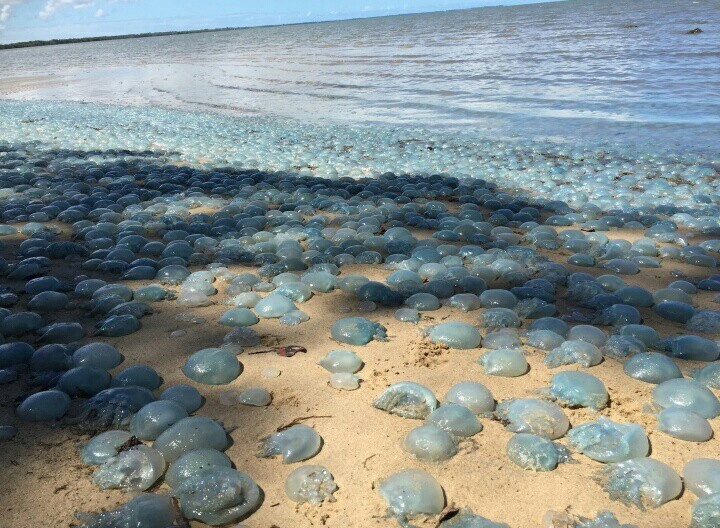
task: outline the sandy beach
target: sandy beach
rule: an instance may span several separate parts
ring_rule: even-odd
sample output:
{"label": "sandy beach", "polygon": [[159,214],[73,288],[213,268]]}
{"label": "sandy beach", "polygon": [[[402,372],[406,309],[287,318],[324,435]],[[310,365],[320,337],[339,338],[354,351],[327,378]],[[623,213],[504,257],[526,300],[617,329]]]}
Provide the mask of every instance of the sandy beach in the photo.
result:
{"label": "sandy beach", "polygon": [[[471,380],[485,384],[497,400],[534,395],[557,371],[542,365],[543,352],[525,346],[531,372],[518,378],[489,377],[475,361],[486,349],[454,350],[424,341],[420,329],[450,319],[476,323],[478,312],[463,313],[446,307],[425,314],[418,326],[394,320],[393,309],[380,308],[372,314],[359,314],[357,300],[338,291],[317,295],[301,306],[311,317],[310,322],[293,328],[265,318],[254,328],[264,337],[261,345],[238,356],[245,368],[240,377],[226,387],[198,386],[207,401],[198,414],[215,418],[231,431],[233,444],[227,452],[237,468],[254,476],[265,495],[262,507],[245,524],[253,528],[394,526],[395,520],[385,519],[385,506],[376,488],[379,481],[404,468],[422,468],[434,474],[445,490],[448,505],[471,508],[477,513],[517,528],[539,527],[547,510],[563,511],[590,517],[604,508],[615,512],[620,521],[643,527],[668,528],[688,525],[692,497],[688,493],[655,511],[642,512],[610,500],[591,477],[603,465],[576,454],[576,464],[563,464],[550,473],[530,473],[514,466],[505,455],[505,445],[512,436],[500,423],[483,418],[483,432],[460,443],[460,453],[444,463],[422,463],[401,449],[402,438],[420,422],[390,415],[372,407],[373,399],[393,382],[412,380],[426,385],[441,398],[454,383]],[[21,424],[16,441],[4,444],[0,472],[7,477],[0,484],[0,496],[6,497],[1,515],[13,528],[31,528],[52,520],[51,526],[73,526],[73,513],[115,508],[128,498],[120,491],[99,490],[90,480],[92,469],[80,463],[77,450],[90,436],[75,433],[71,427]],[[227,306],[219,305],[187,310],[170,301],[153,305],[156,313],[144,319],[142,331],[126,337],[106,339],[127,357],[123,365],[147,363],[163,375],[165,386],[189,382],[180,369],[189,355],[200,349],[220,345],[228,329],[216,322]],[[256,458],[259,440],[295,420],[314,427],[323,438],[323,449],[311,462],[328,467],[338,483],[337,502],[316,506],[292,504],[284,495],[283,482],[294,466],[283,465],[279,459]],[[643,411],[655,386],[626,377],[619,362],[609,358],[589,371],[607,385],[612,405],[601,414],[615,421],[640,423],[651,440],[652,456],[667,463],[679,472],[693,458],[720,456],[716,439],[704,444],[679,441],[654,430],[656,417]],[[388,341],[349,348],[331,340],[329,329],[343,307],[354,310],[349,315],[363,315],[388,327]],[[361,389],[351,392],[337,391],[327,385],[328,374],[316,364],[329,350],[351,348],[364,360]],[[254,386],[266,387],[274,396],[269,408],[222,405],[222,393]],[[660,270],[645,270],[627,281],[654,290],[674,280],[670,268],[692,276],[698,269],[680,264]],[[277,345],[300,344],[309,352],[289,358],[247,352]],[[683,333],[682,326],[662,320],[650,310],[643,309],[644,323],[661,329],[666,337]],[[22,385],[16,384],[2,395],[3,409],[0,422],[13,422],[13,400],[22,393]],[[382,281],[388,274],[374,266],[354,265],[343,268],[343,274],[358,273]],[[588,409],[565,409],[573,426],[595,419],[599,414]],[[63,313],[61,320],[82,322],[90,331],[92,323],[79,310]],[[58,277],[70,279],[78,273],[73,265],[64,265],[53,270]],[[176,315],[189,312],[206,320],[201,325],[178,321]],[[714,293],[702,292],[697,295],[698,306],[712,308]],[[280,368],[281,376],[271,379],[261,376],[267,366]],[[697,362],[677,361],[685,374],[703,365]],[[610,232],[611,236],[634,240],[638,233]],[[11,255],[20,239],[7,242],[4,255]],[[170,338],[171,332],[182,329],[188,332],[184,337]],[[599,276],[601,269],[574,268]],[[232,265],[234,273],[255,270]],[[169,490],[161,483],[154,490],[160,494]],[[429,518],[422,526],[435,526],[436,518]],[[557,303],[563,314],[571,307]],[[416,236],[429,236],[429,232],[415,231]],[[558,370],[577,370],[572,365]]]}

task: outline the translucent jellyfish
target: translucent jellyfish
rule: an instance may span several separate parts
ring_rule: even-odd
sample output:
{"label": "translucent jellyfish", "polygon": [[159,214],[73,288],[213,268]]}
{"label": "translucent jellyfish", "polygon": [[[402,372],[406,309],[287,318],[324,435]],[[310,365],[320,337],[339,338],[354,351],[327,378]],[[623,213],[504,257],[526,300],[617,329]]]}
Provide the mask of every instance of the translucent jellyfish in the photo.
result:
{"label": "translucent jellyfish", "polygon": [[32,312],[20,312],[9,315],[0,321],[0,334],[6,337],[19,337],[23,335],[40,329],[45,325],[45,321],[39,314]]}
{"label": "translucent jellyfish", "polygon": [[698,310],[687,323],[686,328],[689,331],[701,333],[714,334],[720,333],[720,312],[715,310]]}
{"label": "translucent jellyfish", "polygon": [[291,311],[297,310],[297,308],[293,301],[283,295],[275,294],[273,293],[264,298],[255,305],[254,309],[258,316],[264,318],[278,318]]}
{"label": "translucent jellyfish", "polygon": [[543,472],[554,470],[558,465],[560,458],[560,454],[554,443],[549,440],[533,434],[521,433],[513,436],[507,443],[506,450],[508,456],[512,462],[523,469],[532,471]]}
{"label": "translucent jellyfish", "polygon": [[328,384],[335,389],[340,390],[352,391],[358,389],[360,385],[360,378],[356,374],[339,372],[341,373],[333,373],[330,377]]}
{"label": "translucent jellyfish", "polygon": [[631,275],[639,273],[639,269],[638,265],[634,262],[630,260],[619,258],[613,258],[604,263],[602,267],[611,271],[618,274],[625,275]]}
{"label": "translucent jellyfish", "polygon": [[506,308],[489,308],[482,311],[478,317],[478,323],[481,328],[486,328],[490,331],[505,328],[517,328],[521,326],[521,321],[518,315],[513,310]]}
{"label": "translucent jellyfish", "polygon": [[0,344],[0,368],[4,369],[20,365],[28,364],[32,355],[35,351],[33,347],[29,344],[24,342],[13,342],[11,343]]}
{"label": "translucent jellyfish", "polygon": [[427,423],[435,425],[440,428],[457,437],[470,437],[482,431],[483,427],[473,412],[466,407],[456,404],[446,404],[436,409],[429,414],[426,419]]}
{"label": "translucent jellyfish", "polygon": [[306,322],[310,319],[309,315],[304,312],[300,310],[294,310],[285,314],[279,318],[279,323],[290,326],[296,326],[302,323]]}
{"label": "translucent jellyfish", "polygon": [[338,279],[337,286],[345,293],[354,294],[360,286],[369,282],[368,278],[361,275],[351,274],[352,275],[347,275]]}
{"label": "translucent jellyfish", "polygon": [[481,303],[484,308],[499,308],[497,307],[512,309],[517,304],[518,300],[512,292],[506,290],[496,289],[490,289],[481,293],[479,298]]}
{"label": "translucent jellyfish", "polygon": [[154,312],[146,303],[134,301],[126,302],[116,306],[107,312],[107,315],[111,316],[122,315],[131,315],[136,318],[139,319]]}
{"label": "translucent jellyfish", "polygon": [[333,494],[338,488],[331,474],[325,467],[317,465],[306,465],[298,468],[289,474],[285,482],[285,491],[288,498],[297,503],[309,503],[313,505],[321,504],[323,501],[334,502]]}
{"label": "translucent jellyfish", "polygon": [[711,362],[717,360],[720,355],[720,348],[715,341],[697,336],[693,335],[683,335],[668,340],[669,352],[670,356],[686,360]]}
{"label": "translucent jellyfish", "polygon": [[552,317],[547,317],[532,321],[528,326],[528,331],[543,330],[548,330],[564,337],[569,333],[569,327],[567,323],[560,319]]}
{"label": "translucent jellyfish", "polygon": [[483,385],[477,382],[465,381],[457,384],[450,388],[445,397],[442,403],[457,404],[462,405],[468,408],[476,415],[482,415],[493,412],[495,405],[495,401],[490,391]]}
{"label": "translucent jellyfish", "polygon": [[104,281],[99,279],[87,279],[78,283],[75,288],[74,293],[77,297],[87,298],[91,298],[94,293],[100,288],[108,284]]}
{"label": "translucent jellyfish", "polygon": [[37,294],[28,302],[27,306],[30,311],[41,313],[49,313],[58,311],[65,308],[69,301],[68,296],[63,293],[48,291]]}
{"label": "translucent jellyfish", "polygon": [[565,340],[562,336],[550,330],[532,330],[527,333],[527,338],[526,345],[546,351],[560,347]]}
{"label": "translucent jellyfish", "polygon": [[508,377],[515,377],[524,375],[529,369],[529,365],[521,349],[501,349],[491,351],[481,356],[477,361],[483,367],[486,374],[490,375]]}
{"label": "translucent jellyfish", "polygon": [[580,340],[571,340],[563,342],[558,348],[551,350],[542,362],[550,368],[556,368],[563,365],[578,364],[586,368],[599,364],[603,360],[602,352],[594,344]]}
{"label": "translucent jellyfish", "polygon": [[98,465],[117,455],[119,448],[131,438],[131,434],[125,431],[117,430],[111,430],[102,433],[94,437],[81,448],[80,453],[82,462],[86,464],[93,464]]}
{"label": "translucent jellyfish", "polygon": [[657,429],[677,439],[693,442],[705,442],[712,438],[713,431],[707,419],[691,411],[674,407],[670,407],[661,411],[658,416],[658,420]]}
{"label": "translucent jellyfish", "polygon": [[405,304],[410,308],[415,309],[421,312],[424,311],[433,311],[440,308],[440,303],[437,297],[428,293],[417,293],[406,299]]}
{"label": "translucent jellyfish", "polygon": [[569,330],[567,337],[568,340],[578,340],[593,344],[597,347],[602,347],[606,342],[608,338],[604,331],[596,327],[589,325],[577,325]]}
{"label": "translucent jellyfish", "polygon": [[612,500],[617,500],[629,506],[634,505],[644,511],[648,508],[654,509],[679,496],[682,491],[682,481],[672,468],[661,462],[650,458],[635,458],[605,466],[597,472],[595,479],[604,489]]}
{"label": "translucent jellyfish", "polygon": [[59,390],[48,390],[33,394],[25,399],[16,409],[16,413],[19,418],[26,421],[32,421],[36,422],[57,420],[63,417],[69,410],[71,401],[69,396],[66,393]]}
{"label": "translucent jellyfish", "polygon": [[[246,292],[236,295],[229,299],[227,303],[230,304],[241,307],[250,308],[254,307],[262,298],[260,295],[255,292]],[[278,288],[277,292],[280,293]]]}
{"label": "translucent jellyfish", "polygon": [[94,334],[98,336],[117,337],[122,337],[137,332],[141,327],[140,321],[131,315],[119,315],[117,316],[111,316],[103,320],[97,324],[97,330]]}
{"label": "translucent jellyfish", "polygon": [[160,399],[163,400],[174,401],[183,407],[189,415],[198,410],[203,405],[203,398],[197,389],[188,385],[182,384],[171,386],[161,392]]}
{"label": "translucent jellyfish", "polygon": [[141,494],[117,509],[101,513],[90,517],[88,521],[84,524],[82,528],[165,528],[172,525],[175,520],[175,510],[170,497],[152,494]]}
{"label": "translucent jellyfish", "polygon": [[221,348],[209,348],[194,353],[186,362],[182,369],[184,374],[195,382],[210,385],[223,385],[228,384],[238,377],[242,370],[242,366],[235,355],[229,351]]}
{"label": "translucent jellyfish", "polygon": [[236,307],[224,313],[220,318],[219,323],[231,327],[243,327],[255,325],[259,322],[258,318],[250,309],[242,307]]}
{"label": "translucent jellyfish", "polygon": [[238,400],[241,404],[256,407],[266,407],[272,402],[272,395],[265,389],[261,387],[251,387],[246,389],[238,396]]}
{"label": "translucent jellyfish", "polygon": [[378,489],[386,504],[388,515],[396,518],[402,527],[409,527],[408,521],[410,517],[421,514],[436,515],[442,512],[445,502],[443,489],[431,475],[425,471],[418,469],[407,469],[394,474],[381,482]]}
{"label": "translucent jellyfish", "polygon": [[572,371],[565,371],[554,375],[551,380],[551,385],[549,391],[550,395],[558,402],[569,407],[587,407],[599,411],[607,406],[609,399],[609,395],[602,381],[593,375],[582,372]]}
{"label": "translucent jellyfish", "polygon": [[458,451],[458,444],[456,439],[450,433],[434,424],[425,424],[410,431],[404,440],[403,445],[404,450],[420,460],[434,462],[446,460],[454,456]]}
{"label": "translucent jellyfish", "polygon": [[93,482],[103,489],[123,489],[127,491],[144,491],[150,488],[165,472],[165,462],[162,455],[155,449],[143,445],[139,445],[121,452],[105,461],[93,475]]}
{"label": "translucent jellyfish", "polygon": [[651,347],[655,346],[661,341],[658,332],[654,328],[644,325],[627,325],[622,327],[618,331],[619,335],[633,337],[641,341],[647,347]]}
{"label": "translucent jellyfish", "polygon": [[154,440],[163,432],[172,425],[182,419],[188,416],[186,410],[178,403],[168,400],[160,400],[150,403],[140,409],[130,420],[130,432],[136,437],[142,440]]}
{"label": "translucent jellyfish", "polygon": [[451,348],[460,349],[470,349],[479,347],[481,340],[480,332],[473,326],[466,323],[458,322],[446,322],[433,327],[429,333],[429,337],[432,342],[446,345]]}
{"label": "translucent jellyfish", "polygon": [[307,285],[314,291],[326,293],[331,291],[337,286],[337,279],[332,273],[321,271],[319,272],[309,272],[304,274],[301,279],[302,282]]}
{"label": "translucent jellyfish", "polygon": [[517,433],[530,433],[550,439],[556,439],[564,436],[569,427],[569,420],[560,407],[550,402],[530,398],[518,399],[513,398],[499,403],[494,414],[495,418],[506,426],[507,430]]}
{"label": "translucent jellyfish", "polygon": [[284,464],[299,462],[312,458],[320,451],[322,443],[320,435],[311,427],[302,424],[298,424],[261,439],[260,453],[257,455],[263,458],[271,457],[277,455],[281,455]]}
{"label": "translucent jellyfish", "polygon": [[557,308],[555,305],[538,298],[522,299],[513,309],[521,319],[537,319],[545,317],[551,317],[557,313]]}
{"label": "translucent jellyfish", "polygon": [[420,315],[418,310],[407,308],[401,308],[396,311],[394,315],[395,319],[402,322],[407,322],[416,323],[420,321]]}
{"label": "translucent jellyfish", "polygon": [[357,346],[365,345],[374,339],[382,341],[386,340],[386,328],[378,323],[373,322],[361,317],[352,317],[339,319],[332,325],[331,332],[331,337],[335,340],[339,342]]}
{"label": "translucent jellyfish", "polygon": [[705,458],[698,458],[692,460],[685,465],[682,471],[682,477],[685,484],[685,488],[693,493],[699,498],[715,494],[720,493],[720,461],[715,459]]}
{"label": "translucent jellyfish", "polygon": [[359,371],[362,367],[363,363],[359,356],[358,356],[352,351],[342,349],[331,351],[321,360],[317,363],[329,372],[334,373],[354,373]]}
{"label": "translucent jellyfish", "polygon": [[636,286],[623,286],[615,291],[615,294],[626,304],[637,307],[651,307],[655,302],[651,293],[643,288]]}
{"label": "translucent jellyfish", "polygon": [[509,349],[518,348],[522,346],[517,330],[513,328],[502,328],[502,329],[486,334],[483,340],[483,347],[490,349]]}
{"label": "translucent jellyfish", "polygon": [[181,284],[190,274],[190,273],[185,266],[177,265],[169,265],[160,269],[157,274],[156,279],[164,284],[177,285]]}
{"label": "translucent jellyfish", "polygon": [[689,322],[696,312],[694,307],[686,303],[674,301],[666,301],[654,306],[653,309],[659,316],[670,321],[683,324]]}
{"label": "translucent jellyfish", "polygon": [[364,301],[371,301],[386,307],[391,307],[400,306],[403,302],[404,298],[400,293],[391,289],[384,284],[372,281],[370,281],[358,287],[355,293],[359,300]]}
{"label": "translucent jellyfish", "polygon": [[167,429],[155,440],[153,447],[159,451],[168,463],[172,463],[185,453],[202,448],[209,448],[224,451],[228,446],[228,440],[225,430],[215,421],[206,417],[189,417],[180,420]]}
{"label": "translucent jellyfish", "polygon": [[440,525],[441,528],[509,528],[509,524],[493,522],[482,516],[474,514],[470,508],[463,508],[453,517],[444,521]]}
{"label": "translucent jellyfish", "polygon": [[405,418],[416,419],[424,419],[437,407],[438,403],[436,398],[430,390],[422,385],[412,382],[399,382],[390,386],[377,397],[374,403],[374,407]]}
{"label": "translucent jellyfish", "polygon": [[639,311],[632,306],[624,304],[613,304],[613,305],[604,309],[593,319],[592,323],[609,326],[622,326],[630,324],[638,324],[642,321],[642,317]]}
{"label": "translucent jellyfish", "polygon": [[50,344],[37,349],[32,355],[30,359],[30,369],[34,372],[57,372],[64,371],[70,366],[70,362],[69,352],[72,350],[62,344]]}
{"label": "translucent jellyfish", "polygon": [[614,422],[600,415],[597,420],[580,425],[570,430],[567,436],[568,444],[574,450],[585,455],[594,460],[605,463],[616,462],[647,456],[649,449],[649,441],[643,429],[639,425],[631,423],[627,424]]}
{"label": "translucent jellyfish", "polygon": [[188,452],[181,456],[170,465],[165,476],[165,482],[172,488],[176,488],[181,485],[184,481],[197,472],[202,469],[210,467],[223,467],[230,468],[232,463],[228,456],[218,450],[207,448],[202,448]]}
{"label": "translucent jellyfish", "polygon": [[81,366],[69,370],[62,375],[58,381],[57,388],[61,390],[72,397],[80,396],[87,397],[92,396],[109,387],[111,382],[111,376],[107,371],[91,367]]}
{"label": "translucent jellyfish", "polygon": [[690,528],[702,528],[715,527],[720,525],[720,493],[703,497],[699,499],[693,504],[691,512],[692,514]]}
{"label": "translucent jellyfish", "polygon": [[[311,287],[305,284],[296,282],[294,283],[288,283],[280,286],[274,290],[274,294],[282,295],[295,302],[305,303],[314,295]],[[254,307],[259,302],[259,298],[253,305]]]}
{"label": "translucent jellyfish", "polygon": [[85,403],[83,413],[81,418],[87,425],[100,427],[113,425],[118,426],[128,424],[132,414],[136,413],[142,407],[155,400],[154,396],[151,391],[143,387],[129,386],[106,389],[100,392],[91,398]]}
{"label": "translucent jellyfish", "polygon": [[144,387],[150,390],[156,390],[162,383],[162,379],[154,369],[147,365],[133,365],[124,369],[114,377],[111,384],[113,387],[130,386]]}
{"label": "translucent jellyfish", "polygon": [[720,402],[715,394],[706,387],[694,380],[688,379],[672,379],[659,384],[653,391],[653,399],[654,403],[663,408],[682,408],[693,412],[709,419],[716,417],[720,412]]}
{"label": "translucent jellyfish", "polygon": [[143,302],[159,302],[167,299],[171,297],[171,293],[160,285],[155,284],[141,287],[134,292],[134,299]]}
{"label": "translucent jellyfish", "polygon": [[246,474],[228,467],[211,466],[200,469],[181,482],[173,491],[173,495],[179,499],[182,512],[186,518],[198,520],[213,526],[222,525],[241,519],[259,506],[260,502],[260,489],[250,476]]}
{"label": "translucent jellyfish", "polygon": [[73,353],[72,359],[75,366],[84,366],[107,370],[113,369],[121,364],[124,358],[115,347],[107,343],[97,342],[93,342],[82,346]]}
{"label": "translucent jellyfish", "polygon": [[627,335],[612,335],[601,349],[605,356],[620,360],[637,354],[646,353],[646,347],[644,343],[635,337]]}
{"label": "translucent jellyfish", "polygon": [[682,373],[673,360],[662,354],[654,352],[649,352],[632,356],[625,363],[623,368],[625,373],[632,378],[649,383],[658,384],[669,380],[683,377]]}
{"label": "translucent jellyfish", "polygon": [[480,309],[482,306],[481,302],[478,296],[472,293],[461,293],[453,296],[449,299],[448,304],[450,307],[459,309],[464,312],[474,311]]}
{"label": "translucent jellyfish", "polygon": [[712,389],[720,389],[720,361],[716,361],[700,369],[693,371],[691,375],[695,380]]}

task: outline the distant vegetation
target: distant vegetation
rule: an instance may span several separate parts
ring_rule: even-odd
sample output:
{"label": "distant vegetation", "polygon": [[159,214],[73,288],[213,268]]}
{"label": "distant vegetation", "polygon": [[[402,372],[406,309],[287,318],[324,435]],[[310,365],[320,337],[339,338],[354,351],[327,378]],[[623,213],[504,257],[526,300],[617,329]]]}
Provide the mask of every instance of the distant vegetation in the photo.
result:
{"label": "distant vegetation", "polygon": [[104,36],[80,38],[59,39],[47,40],[37,40],[4,44],[0,44],[0,50],[5,49],[23,48],[30,47],[89,42],[140,38],[160,36],[177,35],[212,32],[227,31],[238,29],[233,27],[223,28],[196,30],[174,31],[133,34],[109,36]]}

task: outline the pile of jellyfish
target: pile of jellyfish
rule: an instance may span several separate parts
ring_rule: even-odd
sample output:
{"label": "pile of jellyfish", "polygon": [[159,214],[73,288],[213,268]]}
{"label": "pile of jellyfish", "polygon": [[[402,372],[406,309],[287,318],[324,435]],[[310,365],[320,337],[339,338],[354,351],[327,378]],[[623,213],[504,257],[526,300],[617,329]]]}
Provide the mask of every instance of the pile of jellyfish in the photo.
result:
{"label": "pile of jellyfish", "polygon": [[[0,380],[6,394],[19,395],[12,419],[0,424],[0,441],[14,441],[33,421],[89,436],[78,453],[97,488],[125,490],[129,499],[113,510],[80,516],[88,528],[163,528],[184,520],[216,525],[241,522],[263,507],[264,490],[230,455],[231,444],[251,440],[228,430],[202,407],[208,394],[219,394],[220,403],[258,413],[275,403],[268,387],[243,385],[247,368],[255,368],[270,328],[282,328],[283,342],[272,350],[300,365],[305,353],[292,360],[298,344],[312,361],[308,383],[318,381],[339,401],[365,392],[379,418],[397,421],[397,454],[408,467],[383,477],[374,488],[389,520],[409,527],[416,516],[438,516],[451,501],[433,472],[438,463],[464,455],[482,435],[501,434],[509,471],[552,472],[561,464],[588,464],[608,499],[648,511],[688,493],[697,498],[689,514],[694,527],[712,526],[720,517],[720,461],[696,457],[682,468],[654,453],[645,424],[616,420],[617,392],[623,383],[644,389],[644,406],[657,433],[688,444],[711,441],[720,408],[720,309],[720,272],[720,196],[716,169],[691,158],[645,159],[642,172],[622,155],[548,147],[543,155],[508,146],[502,160],[487,154],[482,179],[472,165],[453,175],[440,170],[459,147],[456,142],[420,156],[427,170],[408,173],[406,154],[382,154],[367,137],[359,144],[379,154],[363,171],[338,172],[317,152],[301,160],[281,159],[255,142],[272,134],[261,127],[244,157],[229,164],[180,163],[179,153],[111,148],[89,151],[43,148],[36,144],[0,144]],[[315,508],[344,492],[342,479],[312,460],[323,450],[324,440],[312,423],[272,424],[251,450],[277,469],[289,465],[283,491],[288,500]],[[385,384],[368,382],[379,355],[401,357],[408,352],[396,346],[401,331],[416,338],[411,347],[432,346],[453,362],[467,357],[472,365],[445,391],[433,377],[410,379],[398,372]],[[179,353],[184,383],[169,385],[148,348],[141,356],[127,344],[151,329],[159,313],[175,310],[178,326],[170,340],[211,324],[226,337]],[[333,322],[320,330],[334,344],[330,349],[294,341],[312,321],[321,300],[332,300]],[[439,526],[508,526],[488,519],[466,506]],[[570,522],[587,528],[622,526],[611,512],[601,510]],[[550,381],[522,393],[508,394],[506,384],[539,375]],[[644,192],[618,190],[612,175],[632,173]],[[313,137],[338,145],[344,134],[329,127]],[[598,188],[576,186],[580,174],[594,176]],[[676,182],[682,177],[702,180],[691,190]],[[220,308],[213,320],[199,314],[212,306]],[[268,154],[262,171],[248,161]],[[637,280],[663,271],[661,282]],[[267,379],[281,374],[271,366],[262,372]],[[38,135],[54,132],[50,123],[40,125]],[[186,138],[183,153],[196,147]],[[657,177],[661,167],[674,178]]]}

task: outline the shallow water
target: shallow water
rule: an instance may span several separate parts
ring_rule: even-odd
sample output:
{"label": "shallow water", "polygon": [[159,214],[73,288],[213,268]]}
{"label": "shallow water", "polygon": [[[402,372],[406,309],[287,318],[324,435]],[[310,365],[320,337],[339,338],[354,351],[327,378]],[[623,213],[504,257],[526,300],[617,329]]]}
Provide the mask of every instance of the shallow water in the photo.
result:
{"label": "shallow water", "polygon": [[[270,114],[304,120],[475,129],[494,137],[527,136],[601,140],[629,139],[693,147],[716,144],[720,134],[720,31],[720,4],[711,1],[669,0],[610,1],[581,0],[525,6],[503,7],[314,24],[0,51],[5,80],[0,85],[0,91],[13,98],[70,100],[130,104],[144,104],[242,114]],[[703,29],[702,35],[685,34],[696,26]]]}

